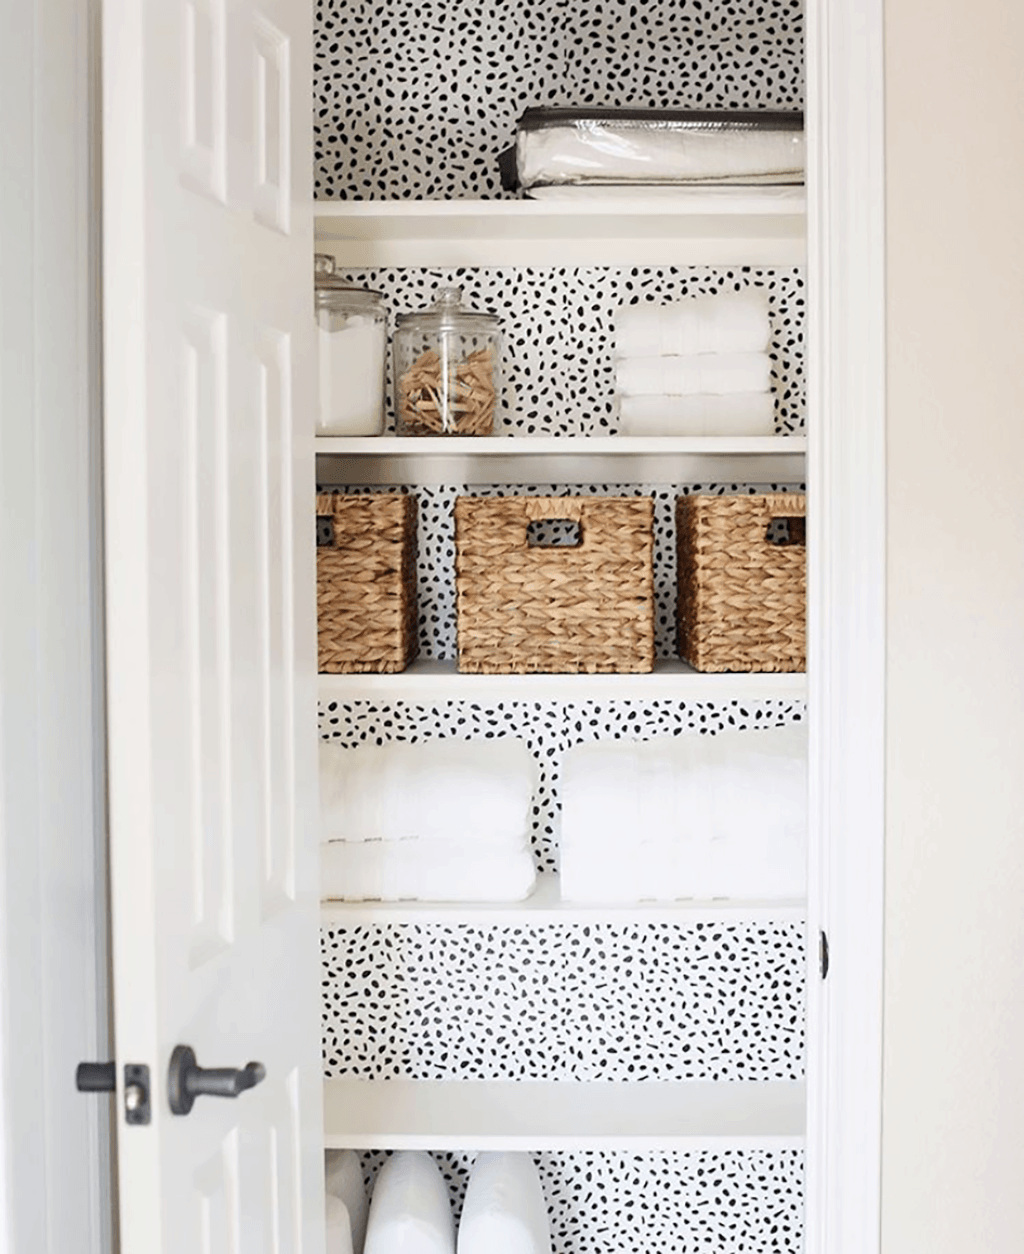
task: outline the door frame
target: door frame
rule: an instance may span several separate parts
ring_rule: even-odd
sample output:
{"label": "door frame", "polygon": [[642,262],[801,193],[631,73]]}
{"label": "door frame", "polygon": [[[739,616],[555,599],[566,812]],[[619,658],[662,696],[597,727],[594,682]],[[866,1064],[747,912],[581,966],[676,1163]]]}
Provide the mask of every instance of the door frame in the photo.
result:
{"label": "door frame", "polygon": [[[885,633],[885,331],[883,22],[882,0],[807,0],[810,411],[830,420],[811,423],[808,484],[814,505],[809,527],[812,814],[822,839],[812,859],[808,946],[816,954],[819,930],[829,935],[832,967],[827,981],[809,980],[806,1248],[813,1254],[870,1254],[880,1242]],[[24,273],[44,315],[69,275],[59,270],[60,247],[69,248],[79,299],[61,302],[61,336],[48,343],[46,356],[18,361],[26,399],[62,362],[64,369],[84,368],[83,346],[97,341],[98,236],[81,206],[98,152],[95,63],[88,69],[90,41],[76,24],[98,7],[62,0],[39,0],[35,6],[4,5],[21,23],[6,22],[3,48],[23,72],[3,76],[6,94],[18,108],[7,117],[28,116],[43,78],[61,97],[61,107],[35,115],[37,152],[75,154],[60,170],[66,202],[75,205],[73,231],[51,234],[46,205],[35,205],[35,256],[48,251],[54,260]],[[17,415],[23,437],[34,426],[49,438],[33,450],[35,482],[83,486],[94,471],[81,444],[82,397],[66,409],[28,405]],[[10,1105],[21,1087],[1,1071],[0,1110],[8,1102],[0,1147],[0,1250],[18,1211],[56,1206],[26,1149]],[[10,900],[41,903],[39,850],[29,812],[1,793],[0,888]],[[45,1057],[40,992],[21,986],[4,990],[9,1014],[0,1017],[0,1070],[32,1044]],[[40,796],[61,794],[103,750],[102,730],[93,707],[79,714],[91,731],[74,762],[36,752]],[[101,850],[83,849],[73,868],[61,868],[76,890],[95,896],[93,923],[99,961],[86,963],[102,986],[106,903]],[[45,910],[22,912],[34,921],[31,937],[19,936],[18,951],[40,954],[65,941],[66,921]],[[34,500],[27,496],[5,502],[4,526],[29,535],[39,522]],[[0,604],[4,622],[25,619],[25,588],[14,586],[8,571]],[[14,32],[35,14],[34,62],[18,61]],[[73,1115],[97,1110],[98,1099],[70,1094],[59,1099]],[[96,632],[99,588],[94,586],[95,605],[75,611],[79,627]],[[34,698],[52,691],[53,671],[34,677]],[[29,219],[3,212],[3,225],[25,233]],[[45,599],[42,581],[58,568],[41,561],[34,590]],[[54,585],[50,602],[68,619],[68,602]],[[105,1024],[98,1013],[90,1033],[101,1051]],[[96,1223],[112,1213],[108,1198],[97,1198]],[[62,536],[44,531],[56,559]],[[110,1185],[100,1166],[91,1176],[100,1188]],[[35,1139],[46,1148],[46,1127],[36,1123]],[[68,197],[68,169],[74,170],[76,194]],[[24,724],[25,735],[41,737],[43,728]],[[66,440],[50,424],[62,414]],[[0,968],[13,956],[7,935]],[[15,361],[12,340],[3,361]]]}
{"label": "door frame", "polygon": [[[885,473],[885,244],[883,0],[807,0],[808,280],[809,438],[808,489],[812,499],[808,537],[809,585],[809,691],[812,832],[808,916],[808,1096],[806,1168],[806,1248],[809,1254],[870,1254],[880,1248],[884,867],[886,478]],[[820,934],[828,935],[829,973],[823,981],[818,972]]]}
{"label": "door frame", "polygon": [[5,122],[0,138],[0,1252],[76,1250],[106,1254],[115,1242],[111,1188],[112,1100],[74,1090],[76,1062],[109,1057],[101,578],[99,230],[99,0],[3,0],[0,16],[0,102]]}

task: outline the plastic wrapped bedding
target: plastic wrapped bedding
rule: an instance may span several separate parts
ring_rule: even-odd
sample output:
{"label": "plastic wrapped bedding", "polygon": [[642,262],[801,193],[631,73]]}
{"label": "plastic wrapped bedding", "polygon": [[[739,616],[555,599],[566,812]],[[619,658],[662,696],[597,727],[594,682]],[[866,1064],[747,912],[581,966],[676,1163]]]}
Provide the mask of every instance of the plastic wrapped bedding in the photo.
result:
{"label": "plastic wrapped bedding", "polygon": [[520,187],[531,195],[542,189],[573,187],[639,188],[650,187],[769,187],[803,184],[805,163],[802,113],[737,111],[529,109],[520,119],[516,139],[516,171]]}

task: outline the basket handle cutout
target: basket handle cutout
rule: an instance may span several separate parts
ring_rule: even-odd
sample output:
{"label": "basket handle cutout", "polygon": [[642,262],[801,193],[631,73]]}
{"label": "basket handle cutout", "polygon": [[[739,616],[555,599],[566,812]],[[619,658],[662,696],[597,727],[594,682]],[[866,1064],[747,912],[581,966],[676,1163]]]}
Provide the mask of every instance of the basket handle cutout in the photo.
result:
{"label": "basket handle cutout", "polygon": [[526,532],[527,545],[532,548],[579,548],[582,543],[582,526],[578,519],[552,517],[532,520],[528,525]]}
{"label": "basket handle cutout", "polygon": [[791,516],[779,515],[772,518],[765,531],[765,541],[770,545],[781,547],[797,547],[806,545],[806,521],[804,516]]}
{"label": "basket handle cutout", "polygon": [[316,547],[335,548],[335,528],[333,515],[317,514],[316,519]]}

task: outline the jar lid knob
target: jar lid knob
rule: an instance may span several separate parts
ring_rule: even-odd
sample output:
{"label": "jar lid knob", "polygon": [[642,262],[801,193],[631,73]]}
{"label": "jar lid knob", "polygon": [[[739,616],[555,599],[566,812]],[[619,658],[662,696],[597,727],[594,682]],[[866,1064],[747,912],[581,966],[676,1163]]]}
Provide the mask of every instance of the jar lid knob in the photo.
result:
{"label": "jar lid knob", "polygon": [[335,259],[331,254],[317,253],[314,256],[314,272],[315,278],[319,278],[335,274]]}
{"label": "jar lid knob", "polygon": [[435,303],[435,308],[444,311],[455,311],[461,303],[463,294],[461,286],[444,286],[439,291]]}

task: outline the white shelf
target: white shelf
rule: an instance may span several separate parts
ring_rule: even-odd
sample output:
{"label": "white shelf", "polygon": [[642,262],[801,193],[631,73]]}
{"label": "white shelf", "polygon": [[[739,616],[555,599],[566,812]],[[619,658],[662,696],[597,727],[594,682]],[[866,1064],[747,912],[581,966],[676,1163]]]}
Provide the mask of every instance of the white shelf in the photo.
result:
{"label": "white shelf", "polygon": [[750,1082],[621,1082],[326,1080],[324,1084],[325,1145],[329,1148],[377,1149],[540,1150],[602,1148],[659,1149],[799,1147],[803,1142],[805,1123],[805,1084],[796,1081]]}
{"label": "white shelf", "polygon": [[321,702],[382,701],[409,701],[558,700],[565,701],[653,699],[705,701],[806,698],[807,682],[805,673],[698,673],[682,661],[660,661],[650,674],[550,674],[496,675],[458,674],[455,661],[414,661],[405,672],[394,674],[320,674],[317,688]]}
{"label": "white shelf", "polygon": [[525,902],[510,904],[399,902],[352,902],[326,901],[321,904],[320,922],[323,927],[348,927],[372,924],[443,922],[485,926],[506,924],[527,926],[543,922],[619,922],[638,923],[665,922],[683,925],[696,922],[737,923],[751,920],[800,921],[806,916],[806,904],[801,901],[757,901],[733,899],[689,899],[671,903],[605,904],[579,904],[560,901],[558,875],[546,873],[539,876],[536,890]]}
{"label": "white shelf", "polygon": [[404,266],[632,265],[700,264],[799,265],[806,258],[804,197],[781,198],[755,192],[736,197],[694,189],[654,199],[636,196],[567,201],[318,201],[315,206],[317,250],[333,253],[343,267]]}
{"label": "white shelf", "polygon": [[805,481],[806,436],[741,437],[513,437],[320,437],[316,439],[317,481],[325,485],[406,483],[413,485],[443,484],[620,483],[799,483]]}

